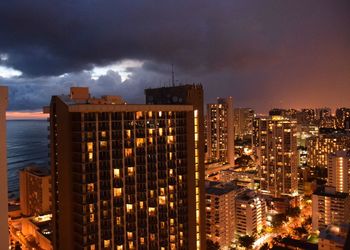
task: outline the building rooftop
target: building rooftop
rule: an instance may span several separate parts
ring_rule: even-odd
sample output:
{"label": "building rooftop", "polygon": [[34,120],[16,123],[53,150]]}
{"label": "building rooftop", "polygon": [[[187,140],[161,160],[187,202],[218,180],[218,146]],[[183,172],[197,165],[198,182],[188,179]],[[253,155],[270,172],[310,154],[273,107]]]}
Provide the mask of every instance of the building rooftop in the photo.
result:
{"label": "building rooftop", "polygon": [[210,182],[209,187],[206,188],[206,193],[209,194],[220,196],[221,195],[227,194],[233,191],[237,190],[242,189],[242,188],[236,185],[232,182],[225,183],[221,182]]}
{"label": "building rooftop", "polygon": [[336,198],[344,199],[348,197],[350,195],[347,193],[336,192],[336,191],[335,187],[327,186],[323,187],[320,187],[313,193],[314,195],[323,196],[331,197]]}
{"label": "building rooftop", "polygon": [[320,239],[324,239],[333,241],[339,244],[344,245],[346,240],[347,235],[350,228],[350,225],[348,224],[343,224],[338,226],[334,225],[330,225],[325,229],[320,231],[319,237]]}
{"label": "building rooftop", "polygon": [[29,165],[20,171],[25,171],[33,175],[40,177],[50,176],[50,170],[48,169],[46,169],[34,164],[30,165]]}

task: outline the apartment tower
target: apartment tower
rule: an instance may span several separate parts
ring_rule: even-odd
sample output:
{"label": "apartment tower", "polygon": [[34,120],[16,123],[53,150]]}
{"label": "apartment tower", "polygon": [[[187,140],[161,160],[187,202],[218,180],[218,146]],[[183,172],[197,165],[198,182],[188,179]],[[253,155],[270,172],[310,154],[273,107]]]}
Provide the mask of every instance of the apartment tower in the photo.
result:
{"label": "apartment tower", "polygon": [[[91,98],[88,88],[72,88],[69,96],[53,96],[50,105],[51,157],[54,234],[53,241],[54,249],[90,249],[205,249],[204,213],[203,201],[204,181],[203,116],[203,94],[201,85],[185,85],[168,90],[164,88],[168,95],[174,94],[173,98],[162,95],[162,100],[155,95],[163,89],[146,90],[146,98],[150,104],[153,97],[153,104],[133,105],[127,104],[118,96],[104,96],[100,98]],[[174,96],[178,96],[177,103]]]}
{"label": "apartment tower", "polygon": [[212,162],[219,162],[228,163],[234,166],[234,123],[233,100],[231,96],[227,98],[218,98],[216,103],[207,105],[207,157],[207,161]]}
{"label": "apartment tower", "polygon": [[328,185],[334,187],[335,187],[337,192],[348,193],[349,193],[350,189],[350,155],[348,151],[339,151],[337,152],[329,155],[328,160],[328,165],[327,169],[328,173]]}
{"label": "apartment tower", "polygon": [[297,194],[298,187],[297,156],[296,121],[278,116],[271,116],[273,117],[258,118],[256,124],[256,133],[257,152],[259,160],[260,189],[276,197],[283,195],[292,195]]}
{"label": "apartment tower", "polygon": [[0,201],[1,199],[0,206],[0,249],[8,249],[9,242],[8,233],[8,200],[7,167],[7,161],[6,138],[6,111],[8,103],[8,88],[4,86],[0,86]]}
{"label": "apartment tower", "polygon": [[51,176],[49,172],[34,165],[31,165],[21,170],[19,174],[20,184],[20,201],[21,213],[26,216],[34,216],[43,214],[51,211]]}

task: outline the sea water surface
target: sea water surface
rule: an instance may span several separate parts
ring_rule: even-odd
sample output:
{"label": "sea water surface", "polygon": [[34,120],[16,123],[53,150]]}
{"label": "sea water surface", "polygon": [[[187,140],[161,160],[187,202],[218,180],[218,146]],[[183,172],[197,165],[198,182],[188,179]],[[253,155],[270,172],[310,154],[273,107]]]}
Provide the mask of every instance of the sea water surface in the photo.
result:
{"label": "sea water surface", "polygon": [[19,192],[19,170],[22,169],[30,164],[34,163],[43,168],[49,168],[49,160],[48,155],[49,151],[48,144],[48,122],[45,120],[9,120],[7,123],[7,148],[8,170],[8,184],[9,188],[8,190],[10,199],[18,198]]}

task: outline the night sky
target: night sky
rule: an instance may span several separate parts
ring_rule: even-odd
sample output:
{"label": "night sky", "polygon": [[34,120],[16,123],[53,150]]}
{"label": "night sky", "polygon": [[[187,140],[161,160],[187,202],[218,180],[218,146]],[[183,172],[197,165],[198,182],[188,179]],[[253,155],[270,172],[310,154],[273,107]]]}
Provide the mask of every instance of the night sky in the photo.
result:
{"label": "night sky", "polygon": [[171,80],[171,65],[174,64],[176,83],[200,83],[204,85],[206,102],[213,102],[219,96],[233,96],[235,107],[251,107],[262,113],[273,107],[292,108],[329,106],[333,107],[350,106],[350,0],[310,0],[306,1],[284,0],[228,0],[224,1],[202,0],[195,1],[189,0],[144,0],[121,1],[111,0],[35,0],[27,1],[13,0],[0,2],[0,84],[10,86],[10,110],[37,110],[48,104],[51,95],[67,93],[70,86],[89,86],[93,95],[110,94],[120,95],[130,102],[144,103],[143,88],[169,85]]}

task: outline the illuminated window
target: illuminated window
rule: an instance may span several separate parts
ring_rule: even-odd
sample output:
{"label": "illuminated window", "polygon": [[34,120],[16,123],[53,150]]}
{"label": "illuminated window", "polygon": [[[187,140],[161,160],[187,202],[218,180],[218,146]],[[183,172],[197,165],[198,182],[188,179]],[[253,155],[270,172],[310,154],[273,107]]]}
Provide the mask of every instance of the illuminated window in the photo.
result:
{"label": "illuminated window", "polygon": [[93,161],[93,154],[94,153],[90,152],[89,151],[88,156],[89,161]]}
{"label": "illuminated window", "polygon": [[117,250],[123,250],[123,245],[117,245]]}
{"label": "illuminated window", "polygon": [[134,174],[134,167],[128,167],[128,174],[129,176],[133,176]]}
{"label": "illuminated window", "polygon": [[155,216],[156,215],[156,211],[154,207],[149,207],[149,216]]}
{"label": "illuminated window", "polygon": [[109,248],[110,246],[110,240],[104,240],[104,246],[105,248]]}
{"label": "illuminated window", "polygon": [[88,192],[94,192],[94,183],[89,183],[88,185],[87,183],[87,188]]}
{"label": "illuminated window", "polygon": [[144,138],[137,138],[136,141],[136,145],[137,147],[141,147],[144,146],[145,140]]}
{"label": "illuminated window", "polygon": [[121,217],[116,217],[116,223],[117,225],[121,225]]}
{"label": "illuminated window", "polygon": [[95,244],[91,244],[93,245],[90,245],[90,250],[95,250],[96,248],[95,249]]}
{"label": "illuminated window", "polygon": [[153,241],[156,239],[155,234],[151,233],[150,236],[150,240]]}
{"label": "illuminated window", "polygon": [[148,113],[148,117],[151,118],[153,114],[152,113],[150,110]]}
{"label": "illuminated window", "polygon": [[128,240],[132,240],[133,236],[133,233],[131,232],[127,232],[127,236]]}
{"label": "illuminated window", "polygon": [[172,193],[174,190],[174,186],[173,185],[169,185],[169,193]]}
{"label": "illuminated window", "polygon": [[88,152],[92,152],[93,150],[93,142],[88,142],[87,144],[87,148]]}
{"label": "illuminated window", "polygon": [[131,130],[125,130],[126,138],[129,139],[131,138]]}
{"label": "illuminated window", "polygon": [[169,176],[172,177],[173,175],[173,169],[169,169]]}
{"label": "illuminated window", "polygon": [[140,201],[139,204],[140,209],[143,209],[144,207],[144,202],[142,201]]}
{"label": "illuminated window", "polygon": [[170,225],[174,225],[174,219],[172,217],[170,220]]}
{"label": "illuminated window", "polygon": [[163,136],[163,128],[159,128],[159,136]]}
{"label": "illuminated window", "polygon": [[165,229],[165,222],[163,221],[160,222],[161,228],[161,229]]}
{"label": "illuminated window", "polygon": [[114,169],[114,178],[119,178],[120,176],[120,169]]}
{"label": "illuminated window", "polygon": [[154,196],[154,190],[150,190],[150,194],[149,192],[150,196],[150,198],[153,198]]}
{"label": "illuminated window", "polygon": [[101,131],[101,137],[104,138],[108,135],[107,134],[106,131]]}
{"label": "illuminated window", "polygon": [[90,222],[94,222],[94,214],[90,214]]}
{"label": "illuminated window", "polygon": [[89,204],[89,212],[92,213],[93,213],[95,209],[94,208],[94,204]]}
{"label": "illuminated window", "polygon": [[153,138],[148,138],[148,142],[149,144],[153,144]]}
{"label": "illuminated window", "polygon": [[126,207],[127,213],[132,213],[133,211],[133,205],[131,204],[126,204]]}
{"label": "illuminated window", "polygon": [[173,158],[173,153],[171,152],[169,152],[169,160],[172,160]]}
{"label": "illuminated window", "polygon": [[130,241],[129,244],[129,249],[134,249],[134,245],[133,241]]}
{"label": "illuminated window", "polygon": [[107,147],[107,141],[100,141],[100,148],[102,149],[106,149]]}
{"label": "illuminated window", "polygon": [[137,111],[136,114],[136,118],[137,120],[143,117],[141,116],[143,115],[141,111]]}
{"label": "illuminated window", "polygon": [[132,156],[132,152],[133,152],[132,148],[125,148],[124,151],[125,157],[129,157]]}
{"label": "illuminated window", "polygon": [[120,197],[122,194],[122,188],[114,188],[114,197]]}
{"label": "illuminated window", "polygon": [[140,237],[140,243],[142,246],[145,242],[145,241],[144,237]]}
{"label": "illuminated window", "polygon": [[153,135],[153,129],[148,129],[148,131],[149,135]]}
{"label": "illuminated window", "polygon": [[160,116],[158,117],[162,117],[162,111],[159,111],[158,115]]}
{"label": "illuminated window", "polygon": [[179,183],[182,183],[182,176],[180,175],[179,174],[178,179]]}
{"label": "illuminated window", "polygon": [[165,188],[160,188],[160,195],[165,195]]}
{"label": "illuminated window", "polygon": [[174,209],[174,202],[170,202],[169,207],[172,209]]}
{"label": "illuminated window", "polygon": [[170,242],[175,242],[175,238],[176,240],[175,236],[176,235],[170,235]]}
{"label": "illuminated window", "polygon": [[166,203],[166,197],[164,196],[159,196],[159,205],[165,205]]}
{"label": "illuminated window", "polygon": [[173,144],[174,142],[174,136],[170,135],[172,136],[167,136],[167,143],[169,144]]}

